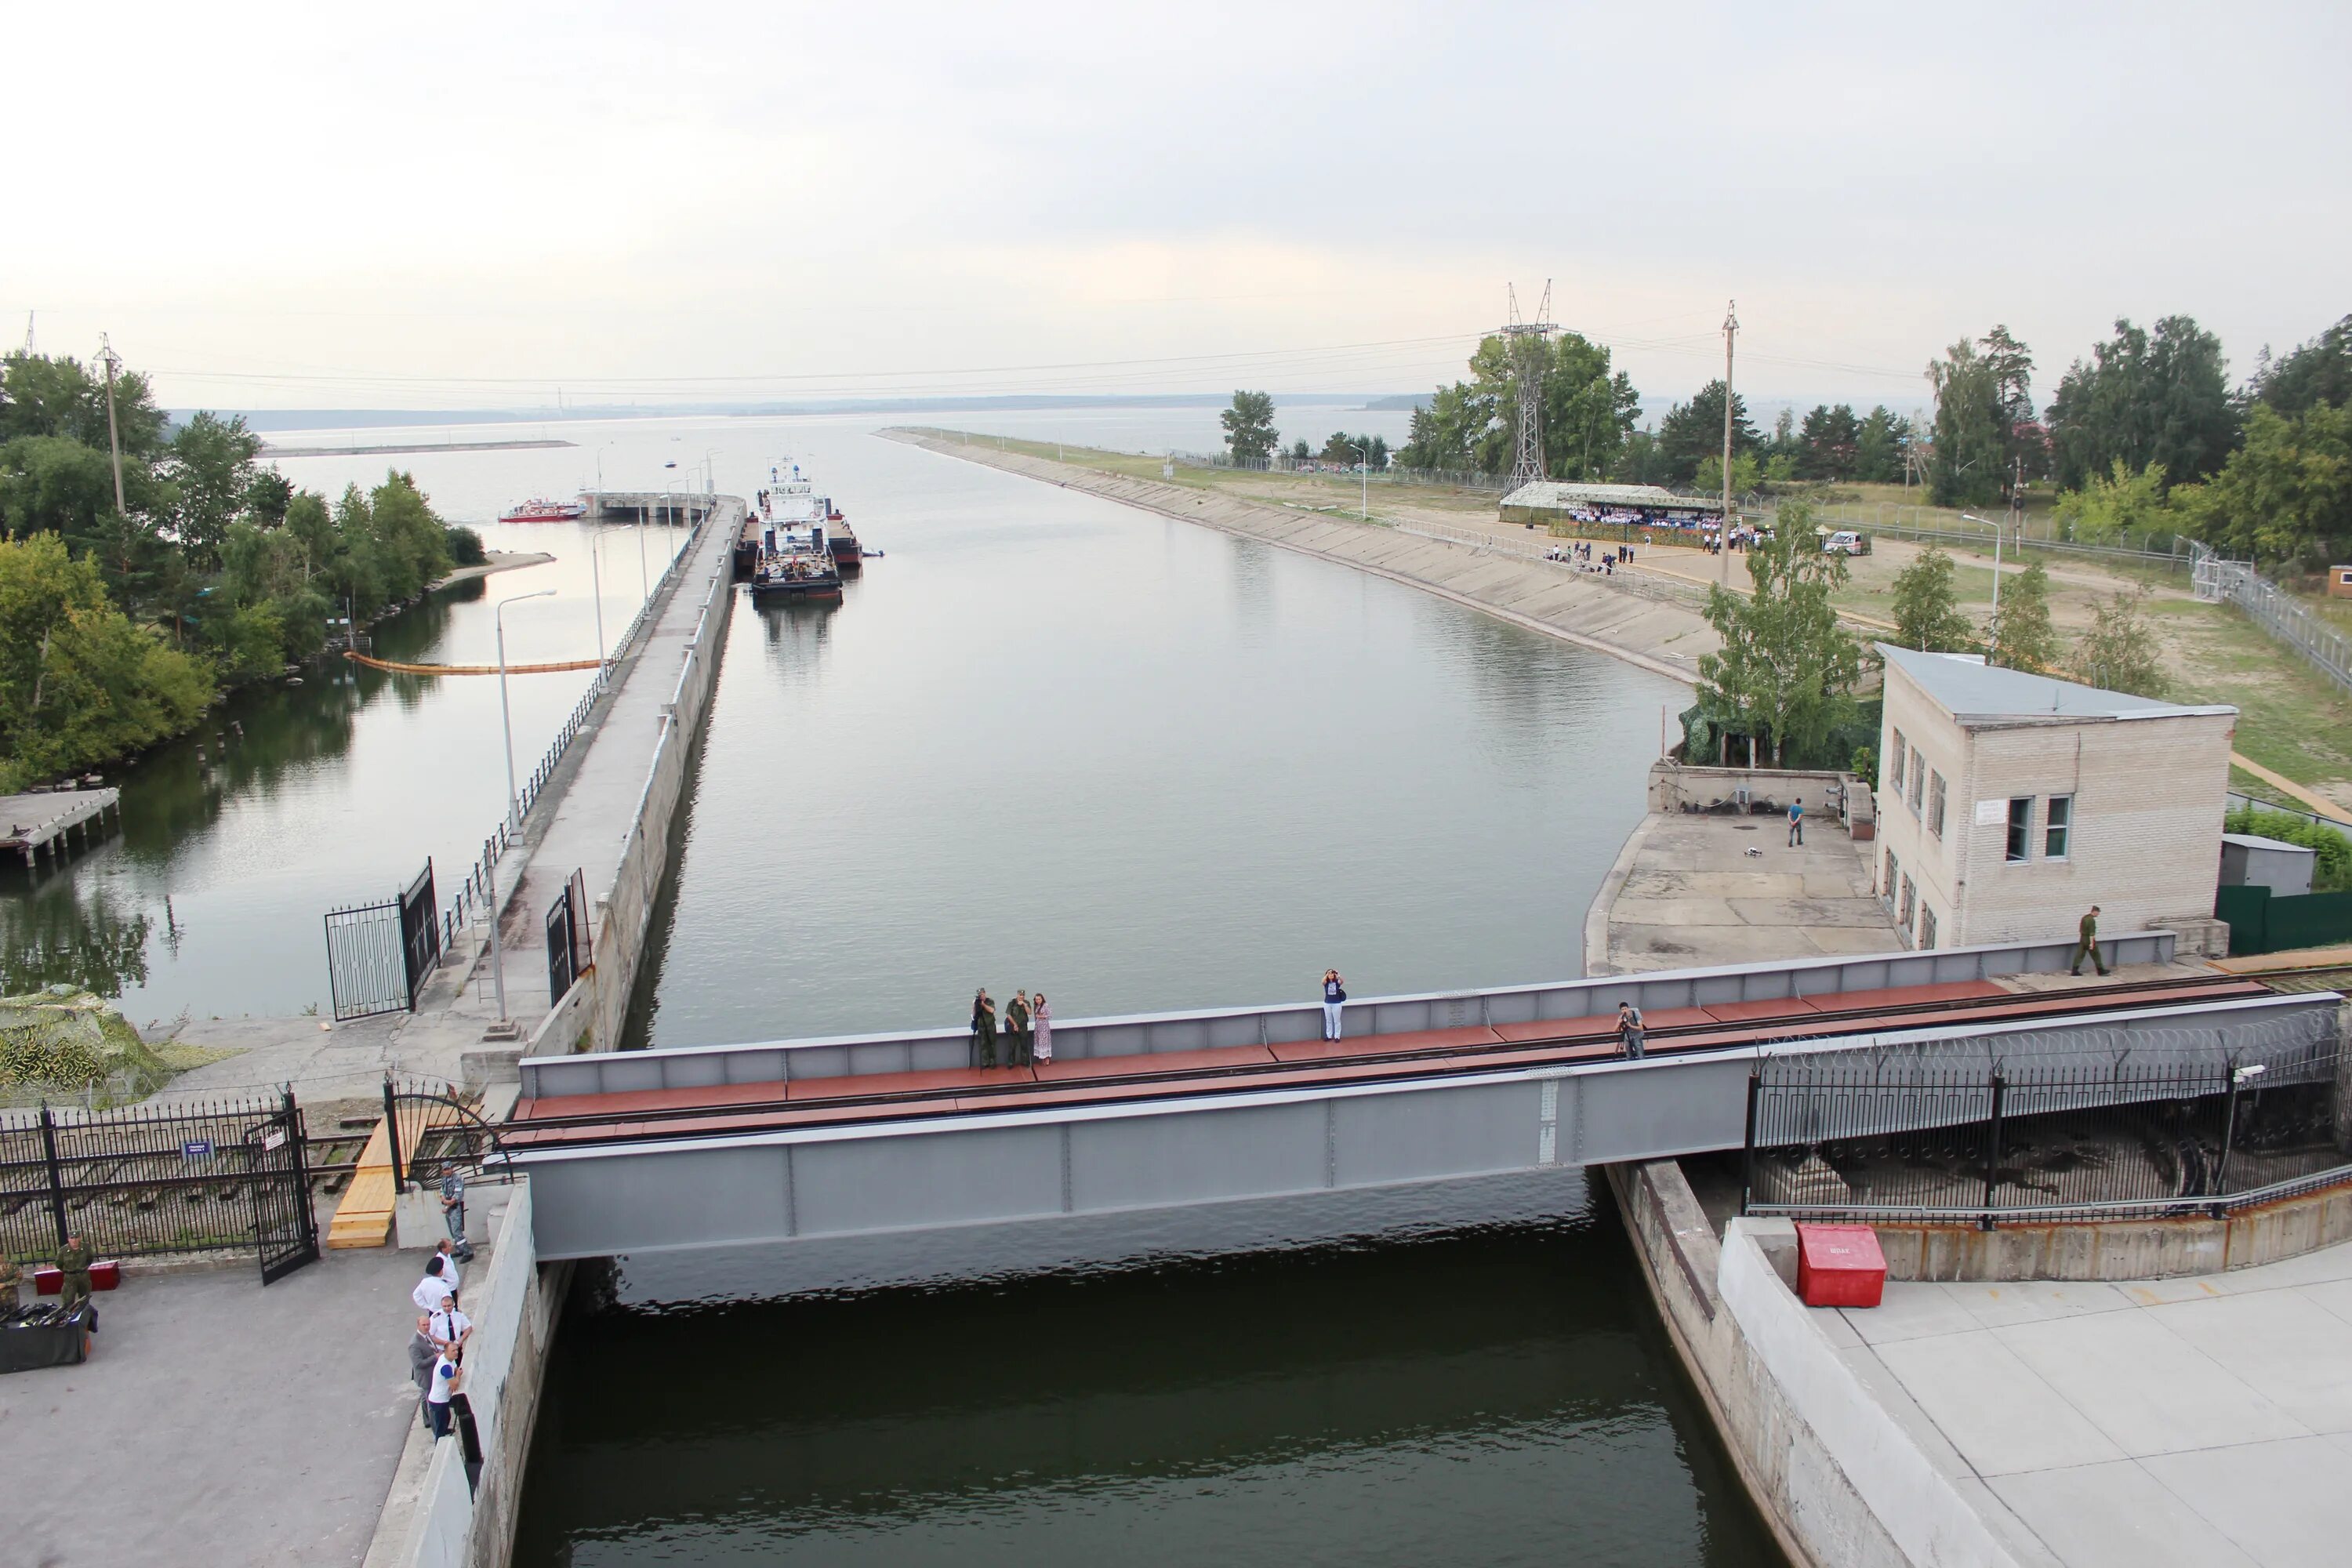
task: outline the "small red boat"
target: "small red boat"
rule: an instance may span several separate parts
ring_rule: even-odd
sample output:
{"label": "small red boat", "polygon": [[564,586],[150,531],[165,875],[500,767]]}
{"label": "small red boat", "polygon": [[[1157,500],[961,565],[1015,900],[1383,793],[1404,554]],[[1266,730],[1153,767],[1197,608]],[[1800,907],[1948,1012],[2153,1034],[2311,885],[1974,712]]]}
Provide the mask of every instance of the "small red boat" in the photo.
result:
{"label": "small red boat", "polygon": [[555,522],[577,521],[584,517],[587,510],[584,504],[543,499],[535,499],[518,504],[500,515],[499,521],[511,523]]}

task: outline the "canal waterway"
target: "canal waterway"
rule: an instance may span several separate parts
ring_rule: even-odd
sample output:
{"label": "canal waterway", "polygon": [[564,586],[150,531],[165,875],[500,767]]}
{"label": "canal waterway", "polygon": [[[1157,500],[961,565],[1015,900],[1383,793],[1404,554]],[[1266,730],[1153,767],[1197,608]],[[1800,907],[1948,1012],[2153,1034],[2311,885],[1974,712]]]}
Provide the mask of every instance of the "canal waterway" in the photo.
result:
{"label": "canal waterway", "polygon": [[825,1298],[660,1300],[665,1286],[742,1290],[760,1278],[754,1259],[689,1271],[653,1259],[584,1277],[556,1342],[523,1500],[518,1568],[611,1568],[621,1563],[1089,1566],[1109,1561],[1275,1568],[1301,1564],[1757,1568],[1781,1563],[1679,1373],[1612,1215],[1583,1199],[1480,1184],[1484,1224],[1140,1268],[1052,1273]]}
{"label": "canal waterway", "polygon": [[1061,1016],[1313,998],[1327,965],[1365,994],[1559,979],[1581,974],[1581,920],[1604,874],[1642,811],[1664,706],[1685,700],[1677,683],[1354,570],[859,433],[807,432],[802,456],[883,558],[834,605],[743,606],[731,624],[673,893],[658,914],[656,965],[635,1037],[661,1047],[957,1024],[983,984],[999,998],[1043,988]]}
{"label": "canal waterway", "polygon": [[[741,608],[733,623],[636,1036],[658,1046],[932,1025],[960,1017],[973,986],[1046,988],[1064,1016],[1310,996],[1322,967],[1338,964],[1360,994],[1577,975],[1584,910],[1633,822],[1671,682],[1350,570],[934,455],[816,431],[798,453],[882,550],[838,607]],[[520,1563],[1094,1563],[1118,1552],[1172,1563],[1769,1564],[1778,1560],[1679,1376],[1614,1217],[1578,1173],[1139,1217],[1057,1258],[1058,1232],[994,1233],[873,1248],[859,1289],[795,1293],[793,1247],[624,1258],[583,1276],[558,1339],[524,1500]]]}

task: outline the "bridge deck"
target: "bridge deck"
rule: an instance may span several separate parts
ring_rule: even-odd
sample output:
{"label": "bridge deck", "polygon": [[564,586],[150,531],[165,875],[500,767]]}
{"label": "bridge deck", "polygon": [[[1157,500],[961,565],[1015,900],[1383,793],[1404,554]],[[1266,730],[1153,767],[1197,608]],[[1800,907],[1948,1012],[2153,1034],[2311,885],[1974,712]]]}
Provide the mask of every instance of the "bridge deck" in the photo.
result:
{"label": "bridge deck", "polygon": [[[1618,1055],[1613,1015],[1402,1033],[1349,1039],[1258,1045],[1064,1061],[1025,1068],[960,1068],[537,1098],[518,1102],[504,1142],[517,1149],[659,1140],[1172,1098],[1186,1095],[1334,1086],[1612,1059]],[[2137,1007],[2266,995],[2260,984],[2217,974],[2025,993],[1978,981],[1665,1010],[1648,1016],[1648,1055],[1668,1058],[1853,1034],[1967,1024],[2009,1024]]]}

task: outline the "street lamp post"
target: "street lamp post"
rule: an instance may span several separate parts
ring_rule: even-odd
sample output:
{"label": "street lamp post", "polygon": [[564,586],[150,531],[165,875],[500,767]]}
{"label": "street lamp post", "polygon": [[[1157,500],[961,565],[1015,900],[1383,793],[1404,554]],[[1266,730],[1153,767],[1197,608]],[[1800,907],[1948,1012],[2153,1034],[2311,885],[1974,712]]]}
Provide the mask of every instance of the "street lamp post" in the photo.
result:
{"label": "street lamp post", "polygon": [[600,563],[603,531],[600,526],[592,536],[592,592],[594,599],[597,644],[599,655],[598,679],[600,685],[605,677],[605,640],[602,615],[601,573]]}
{"label": "street lamp post", "polygon": [[1360,521],[1369,521],[1368,500],[1368,490],[1370,455],[1370,447],[1350,442],[1348,446],[1360,456]]}
{"label": "street lamp post", "polygon": [[1998,615],[2000,585],[2002,542],[2005,531],[2001,525],[1963,511],[1961,518],[1992,528],[1995,535],[1995,554],[1991,602],[1991,616],[1996,618]]}
{"label": "street lamp post", "polygon": [[[551,587],[499,601],[494,609],[499,671],[499,686],[509,794],[508,816],[510,834],[520,834],[519,792],[516,782],[501,614],[508,605],[524,600],[554,595],[556,590]],[[491,971],[499,1017],[493,1032],[496,1037],[509,1037],[512,1032],[503,984],[503,953],[499,927],[502,910],[497,886],[497,868],[495,859],[489,870],[489,920]]]}

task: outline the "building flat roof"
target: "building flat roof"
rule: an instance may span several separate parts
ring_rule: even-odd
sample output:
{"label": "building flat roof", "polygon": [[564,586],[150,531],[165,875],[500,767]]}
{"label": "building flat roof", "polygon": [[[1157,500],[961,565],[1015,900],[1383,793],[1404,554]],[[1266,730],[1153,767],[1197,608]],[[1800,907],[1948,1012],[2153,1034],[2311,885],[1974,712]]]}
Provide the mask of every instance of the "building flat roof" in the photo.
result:
{"label": "building flat roof", "polygon": [[1718,504],[1711,500],[1676,495],[1660,487],[1648,485],[1569,483],[1545,480],[1527,483],[1503,496],[1501,505],[1559,509],[1585,504],[1685,510],[1718,510]]}
{"label": "building flat roof", "polygon": [[2182,705],[1991,665],[1974,656],[1919,652],[1880,642],[1876,647],[1888,665],[1900,668],[1931,698],[1964,723],[2041,720],[2111,721],[2169,717],[2236,715],[2237,709],[2228,705]]}

